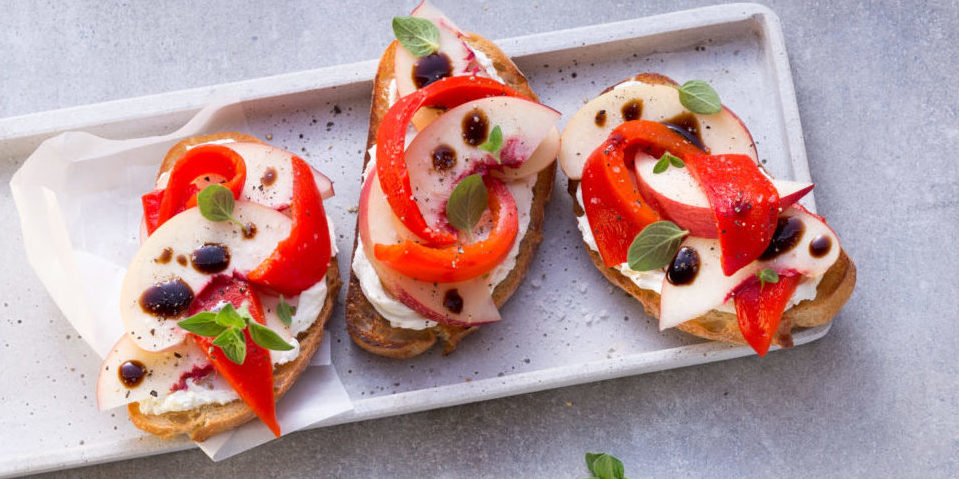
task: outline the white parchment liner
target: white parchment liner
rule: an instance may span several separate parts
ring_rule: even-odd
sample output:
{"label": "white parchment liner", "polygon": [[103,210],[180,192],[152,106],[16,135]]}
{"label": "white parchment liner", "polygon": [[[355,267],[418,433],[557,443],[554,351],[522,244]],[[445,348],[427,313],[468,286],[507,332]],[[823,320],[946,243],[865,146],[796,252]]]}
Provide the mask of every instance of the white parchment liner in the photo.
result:
{"label": "white parchment liner", "polygon": [[[139,230],[142,212],[139,196],[152,190],[156,173],[167,150],[182,138],[221,131],[248,131],[241,103],[220,102],[201,110],[185,125],[169,135],[117,141],[104,139],[84,132],[66,132],[43,142],[12,177],[10,185],[20,218],[25,248],[29,262],[62,313],[85,341],[103,358],[124,331],[119,316],[119,294],[126,267],[139,248]],[[277,415],[282,431],[286,434],[350,410],[353,406],[330,360],[329,336],[325,335],[321,346],[300,378],[277,405]],[[223,433],[197,444],[212,460],[222,460],[275,438],[262,422],[255,420],[234,430]]]}

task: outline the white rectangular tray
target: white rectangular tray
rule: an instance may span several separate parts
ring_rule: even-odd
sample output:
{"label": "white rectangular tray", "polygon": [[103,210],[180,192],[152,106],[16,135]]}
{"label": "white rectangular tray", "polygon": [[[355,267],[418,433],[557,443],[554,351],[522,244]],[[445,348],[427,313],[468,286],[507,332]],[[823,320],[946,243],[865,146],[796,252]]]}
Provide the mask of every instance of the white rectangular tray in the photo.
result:
{"label": "white rectangular tray", "polygon": [[[547,208],[545,239],[523,285],[503,309],[504,322],[482,328],[447,358],[434,351],[412,360],[396,361],[370,355],[353,346],[343,325],[343,295],[327,329],[333,340],[333,361],[355,405],[354,411],[314,427],[402,414],[564,386],[751,355],[749,348],[702,341],[673,330],[661,332],[636,302],[608,283],[586,258],[562,173],[558,175],[554,196]],[[608,86],[642,71],[660,72],[680,81],[699,79],[709,81],[752,131],[763,163],[776,177],[810,180],[798,112],[779,20],[771,10],[755,4],[731,4],[497,41],[527,75],[542,101],[568,115]],[[40,141],[67,130],[82,130],[113,139],[169,134],[209,102],[229,98],[242,102],[252,134],[299,154],[335,180],[337,194],[326,207],[337,225],[341,275],[348,275],[355,213],[367,128],[373,61],[23,116],[0,120],[0,180],[4,184]],[[3,188],[0,215],[8,229],[2,241],[7,254],[0,286],[5,292],[0,334],[4,366],[0,375],[0,476],[51,470],[192,448],[186,440],[162,441],[146,436],[128,423],[125,411],[97,412],[94,391],[99,359],[64,321],[27,265],[9,187]],[[824,336],[829,325],[796,333],[797,346]]]}

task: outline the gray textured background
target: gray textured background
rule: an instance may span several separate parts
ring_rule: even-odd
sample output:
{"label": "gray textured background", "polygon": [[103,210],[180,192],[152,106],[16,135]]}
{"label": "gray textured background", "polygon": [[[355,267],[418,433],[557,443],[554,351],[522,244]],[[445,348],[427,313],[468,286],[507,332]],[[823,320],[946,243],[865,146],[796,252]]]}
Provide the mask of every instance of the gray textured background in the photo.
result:
{"label": "gray textured background", "polygon": [[[807,476],[956,477],[959,473],[959,290],[954,274],[959,262],[959,164],[954,153],[959,147],[959,4],[951,0],[931,2],[768,2],[783,22],[818,203],[860,268],[857,289],[826,338],[792,351],[550,391],[436,411],[298,433],[217,465],[197,450],[57,473],[69,477],[163,476],[408,477],[586,477],[583,453],[604,450],[624,459],[628,477],[709,476]],[[415,2],[303,2],[281,7],[265,1],[206,2],[4,1],[0,10],[0,117],[277,74],[374,58],[391,38],[388,19],[411,9]],[[493,39],[656,14],[710,4],[697,1],[617,1],[461,2],[435,0],[459,24]]]}

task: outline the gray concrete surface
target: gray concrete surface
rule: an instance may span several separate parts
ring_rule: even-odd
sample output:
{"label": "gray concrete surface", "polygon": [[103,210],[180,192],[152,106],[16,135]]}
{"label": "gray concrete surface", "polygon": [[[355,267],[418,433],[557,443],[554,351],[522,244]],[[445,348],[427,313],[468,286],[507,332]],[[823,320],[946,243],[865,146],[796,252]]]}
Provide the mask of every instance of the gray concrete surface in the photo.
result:
{"label": "gray concrete surface", "polygon": [[[56,473],[47,477],[585,477],[584,452],[605,451],[623,458],[628,477],[956,477],[959,473],[959,291],[955,277],[959,226],[959,87],[959,7],[954,0],[927,2],[768,2],[782,19],[803,122],[812,176],[817,182],[817,201],[860,268],[857,290],[828,335],[818,342],[764,359],[749,358],[550,391],[465,406],[294,434],[217,465],[195,450]],[[127,2],[110,0],[81,2],[3,0],[0,12],[0,117],[326,66],[376,57],[389,39],[388,19],[411,8],[415,2],[302,2],[281,6],[266,2]],[[635,2],[616,1],[462,2],[435,0],[452,17],[493,39],[673,11],[712,3],[683,0]]]}

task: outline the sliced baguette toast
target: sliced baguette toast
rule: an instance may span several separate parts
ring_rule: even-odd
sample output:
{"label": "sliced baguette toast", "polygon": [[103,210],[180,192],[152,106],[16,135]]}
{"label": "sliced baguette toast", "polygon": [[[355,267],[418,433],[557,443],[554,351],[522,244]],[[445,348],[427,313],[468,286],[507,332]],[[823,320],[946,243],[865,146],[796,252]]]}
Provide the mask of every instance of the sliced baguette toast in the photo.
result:
{"label": "sliced baguette toast", "polygon": [[[778,333],[771,343],[781,347],[792,347],[790,332],[795,328],[819,326],[828,322],[836,315],[851,295],[856,281],[856,267],[843,249],[836,262],[824,275],[817,288],[817,296],[812,300],[805,300],[786,310],[783,314]],[[687,333],[707,339],[740,344],[747,344],[741,332],[736,314],[712,310],[702,316],[682,323],[677,328]],[[612,283],[616,285],[641,302],[647,314],[659,319],[660,295],[653,291],[639,288],[634,282],[614,268],[606,267],[598,252],[592,250],[584,242],[584,246],[596,268]],[[574,212],[577,218],[585,214],[576,199],[579,180],[569,180],[568,191],[573,198]]]}
{"label": "sliced baguette toast", "polygon": [[[140,429],[165,438],[186,434],[194,441],[203,441],[216,434],[230,430],[256,418],[255,413],[240,399],[224,404],[208,404],[194,409],[158,414],[141,413],[138,403],[128,404],[128,412],[132,423]],[[309,364],[312,357],[319,347],[322,339],[325,324],[331,315],[341,284],[336,257],[332,256],[326,276],[327,294],[324,304],[315,322],[297,336],[301,352],[294,360],[274,368],[274,395],[277,400],[285,394]],[[170,149],[161,166],[158,176],[171,168],[190,146],[223,139],[231,139],[242,142],[263,142],[253,137],[235,132],[226,132],[212,135],[193,137],[183,140]]]}
{"label": "sliced baguette toast", "polygon": [[[426,352],[441,338],[445,344],[443,354],[451,353],[462,339],[478,328],[474,327],[439,325],[422,330],[395,328],[379,314],[363,293],[356,275],[352,271],[347,295],[346,318],[348,332],[356,344],[372,353],[393,358],[409,358]],[[539,173],[535,186],[529,227],[521,242],[515,266],[504,280],[496,286],[493,292],[493,298],[497,306],[502,306],[515,291],[529,267],[538,245],[542,239],[544,208],[550,197],[555,176],[556,164],[552,164]],[[400,42],[393,41],[382,55],[374,81],[366,155],[363,166],[370,162],[369,149],[375,144],[377,131],[383,118],[389,109],[389,85],[394,75],[394,56]],[[516,66],[498,47],[488,40],[475,34],[466,34],[464,40],[474,49],[482,52],[490,58],[497,73],[507,85],[533,100],[537,100],[526,79]]]}
{"label": "sliced baguette toast", "polygon": [[[824,275],[817,288],[817,296],[812,300],[805,300],[786,310],[783,314],[777,334],[771,343],[781,347],[792,347],[792,339],[790,333],[794,328],[819,326],[828,322],[836,315],[851,295],[856,281],[856,266],[843,249],[836,262]],[[736,314],[712,310],[700,317],[681,323],[677,328],[690,334],[712,340],[742,344],[747,344],[741,332]],[[658,293],[640,288],[614,268],[606,267],[600,255],[587,246],[586,249],[593,263],[609,281],[615,284],[641,302],[647,314],[659,319],[660,297]],[[623,81],[633,80],[653,84],[678,85],[671,78],[657,73],[643,73]],[[577,199],[578,180],[568,180],[568,192],[573,198],[574,212],[577,218],[585,214]],[[601,93],[605,93],[614,89],[617,85],[612,85]],[[760,163],[760,169],[766,170]]]}

